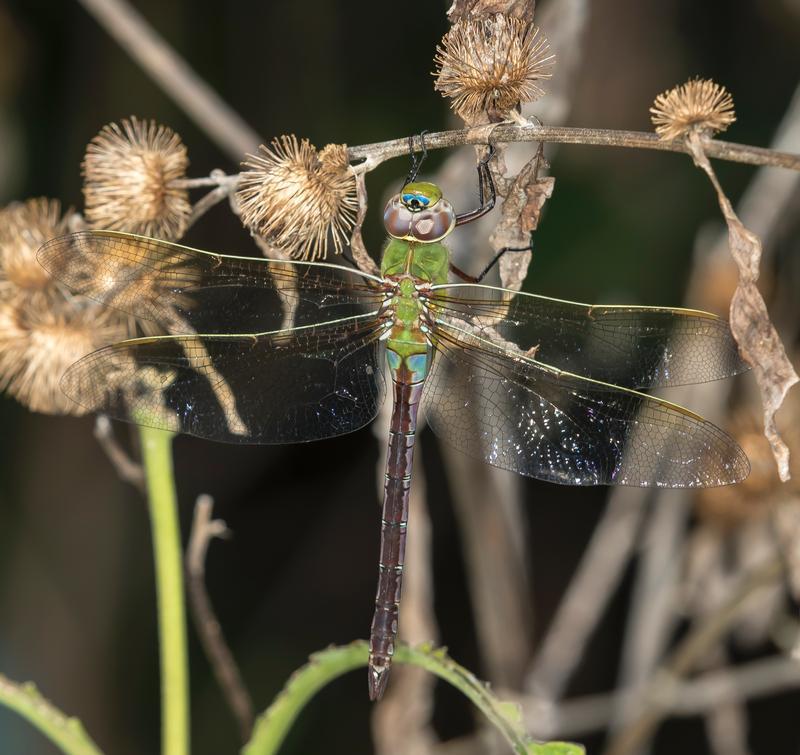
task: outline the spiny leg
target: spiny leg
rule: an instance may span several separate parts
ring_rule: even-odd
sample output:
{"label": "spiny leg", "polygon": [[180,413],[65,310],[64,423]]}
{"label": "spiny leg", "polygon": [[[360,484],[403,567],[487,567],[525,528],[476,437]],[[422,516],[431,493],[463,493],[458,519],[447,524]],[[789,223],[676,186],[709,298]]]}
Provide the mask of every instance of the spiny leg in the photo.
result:
{"label": "spiny leg", "polygon": [[[493,209],[496,201],[496,189],[488,165],[495,152],[494,147],[490,142],[486,156],[478,164],[477,168],[479,176],[479,196],[480,206],[474,210],[458,215],[456,219],[456,226],[478,219]],[[505,247],[498,251],[494,257],[478,276],[471,276],[460,269],[451,260],[449,267],[452,273],[466,282],[471,283],[480,283],[505,253],[532,251],[533,243],[533,232],[531,232],[529,245],[522,247]],[[539,165],[538,161],[543,158],[542,144],[540,144],[536,155],[536,173],[538,174]]]}
{"label": "spiny leg", "polygon": [[479,207],[468,212],[460,214],[456,216],[456,226],[468,223],[478,219],[488,213],[494,208],[496,200],[496,192],[494,184],[488,164],[495,153],[495,147],[489,143],[486,156],[478,162],[477,168],[479,180]]}
{"label": "spiny leg", "polygon": [[409,154],[412,161],[412,165],[407,175],[403,185],[404,187],[410,183],[416,181],[418,174],[420,168],[427,156],[427,148],[425,143],[424,136],[428,131],[427,129],[420,132],[419,137],[422,155],[418,160],[414,146],[414,135],[408,137],[409,149]]}
{"label": "spiny leg", "polygon": [[505,247],[499,250],[478,276],[471,276],[459,269],[451,261],[450,266],[450,270],[457,276],[468,283],[480,283],[490,271],[499,261],[502,256],[507,253],[532,251],[533,247],[533,231],[530,234],[530,243],[524,247]]}

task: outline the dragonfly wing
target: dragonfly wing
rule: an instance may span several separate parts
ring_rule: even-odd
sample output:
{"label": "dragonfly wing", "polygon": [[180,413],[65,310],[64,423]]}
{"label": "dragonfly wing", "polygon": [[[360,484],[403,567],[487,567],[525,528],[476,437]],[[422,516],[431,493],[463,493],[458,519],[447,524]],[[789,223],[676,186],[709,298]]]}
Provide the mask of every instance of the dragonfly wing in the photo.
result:
{"label": "dragonfly wing", "polygon": [[131,339],[98,350],[73,365],[62,378],[62,388],[72,399],[93,411],[101,411],[119,419],[218,441],[267,444],[309,441],[340,435],[360,428],[374,418],[386,391],[379,357],[379,336],[382,330],[373,316],[350,318],[320,326],[251,335],[193,335]]}
{"label": "dragonfly wing", "polygon": [[379,279],[338,265],[219,255],[159,240],[113,231],[85,231],[59,237],[48,242],[39,251],[37,258],[47,270],[71,290],[147,321],[155,321],[170,332],[237,333],[263,332],[280,326],[287,303],[291,305],[296,325],[321,322],[362,313],[377,308],[383,296],[378,287]]}
{"label": "dragonfly wing", "polygon": [[631,390],[569,374],[491,344],[480,336],[446,322],[438,322],[433,335],[436,353],[426,389],[428,420],[434,432],[460,450],[493,465],[550,482],[578,485],[611,484],[672,487],[715,486],[738,482],[749,473],[749,461],[734,440],[716,426],[681,407]]}
{"label": "dragonfly wing", "polygon": [[491,339],[493,330],[514,341],[536,349],[536,359],[557,368],[601,381],[632,388],[680,385],[710,381],[734,375],[749,369],[741,358],[727,322],[712,314],[691,309],[613,305],[587,305],[486,286],[449,284],[435,287],[432,300],[442,315],[467,320]]}

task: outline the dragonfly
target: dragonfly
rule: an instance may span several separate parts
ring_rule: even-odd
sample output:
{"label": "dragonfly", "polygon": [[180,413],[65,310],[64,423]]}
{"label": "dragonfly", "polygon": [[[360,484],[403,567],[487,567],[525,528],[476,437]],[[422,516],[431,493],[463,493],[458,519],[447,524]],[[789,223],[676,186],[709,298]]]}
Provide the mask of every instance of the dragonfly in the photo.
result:
{"label": "dragonfly", "polygon": [[76,232],[47,242],[37,255],[43,267],[75,293],[103,302],[168,333],[133,338],[101,348],[72,365],[61,380],[64,392],[81,405],[120,419],[217,441],[254,444],[285,444],[331,438],[360,429],[376,417],[389,387],[392,396],[382,513],[377,590],[369,644],[368,687],[371,700],[380,699],[386,687],[397,637],[415,441],[420,405],[434,434],[464,453],[496,467],[557,484],[702,487],[732,484],[747,477],[750,462],[732,437],[694,412],[645,392],[650,388],[718,380],[746,370],[726,322],[703,311],[664,307],[582,304],[482,284],[484,276],[506,249],[478,276],[469,276],[453,264],[444,240],[456,227],[490,212],[496,195],[486,159],[478,164],[480,206],[459,216],[436,184],[417,180],[416,171],[384,208],[387,237],[378,276],[337,264],[222,255],[127,233],[97,230]]}

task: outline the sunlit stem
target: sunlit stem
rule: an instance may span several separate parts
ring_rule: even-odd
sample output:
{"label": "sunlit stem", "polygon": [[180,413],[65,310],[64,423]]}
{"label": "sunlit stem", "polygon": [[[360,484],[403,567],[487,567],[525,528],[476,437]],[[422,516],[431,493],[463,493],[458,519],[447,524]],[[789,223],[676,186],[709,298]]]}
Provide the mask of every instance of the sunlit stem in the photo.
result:
{"label": "sunlit stem", "polygon": [[177,501],[173,473],[172,450],[172,433],[140,426],[140,435],[146,479],[153,543],[157,593],[160,648],[162,730],[162,755],[189,755],[188,660],[186,642],[187,633],[183,575],[183,563]]}
{"label": "sunlit stem", "polygon": [[[309,663],[296,671],[268,709],[257,720],[250,742],[243,749],[241,755],[277,755],[291,727],[310,700],[325,686],[344,674],[367,664],[369,652],[368,644],[361,640],[346,646],[332,647],[312,655]],[[436,675],[463,693],[501,734],[516,755],[586,755],[582,747],[568,743],[537,743],[525,732],[519,707],[502,701],[470,672],[449,658],[444,651],[427,646],[412,648],[398,642],[394,658],[395,663],[416,665]]]}

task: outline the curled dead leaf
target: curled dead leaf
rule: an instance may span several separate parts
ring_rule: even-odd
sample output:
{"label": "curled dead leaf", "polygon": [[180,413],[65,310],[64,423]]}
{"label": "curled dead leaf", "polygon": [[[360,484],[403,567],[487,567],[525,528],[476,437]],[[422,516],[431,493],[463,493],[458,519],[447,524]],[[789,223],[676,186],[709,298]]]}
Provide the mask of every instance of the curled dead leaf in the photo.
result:
{"label": "curled dead leaf", "polygon": [[[538,169],[541,156],[537,155],[526,164],[508,187],[502,210],[501,218],[490,239],[493,248],[498,251],[504,247],[521,248],[529,244],[531,232],[537,228],[544,204],[552,195],[555,179],[551,177],[538,177]],[[500,276],[503,287],[519,291],[527,274],[532,255],[530,251],[503,255],[500,260]]]}
{"label": "curled dead leaf", "polygon": [[791,386],[800,380],[791,363],[775,328],[770,320],[766,305],[756,285],[762,248],[760,239],[742,224],[722,188],[703,148],[704,137],[696,130],[687,134],[687,142],[696,165],[706,173],[714,186],[722,213],[727,225],[730,250],[739,270],[739,282],[730,304],[730,326],[742,356],[752,367],[761,394],[764,413],[764,433],[771,446],[781,480],[790,480],[788,447],[779,434],[775,422],[775,416]]}
{"label": "curled dead leaf", "polygon": [[500,13],[507,16],[519,18],[528,21],[532,20],[535,8],[535,0],[454,0],[447,14],[451,24],[465,18]]}

